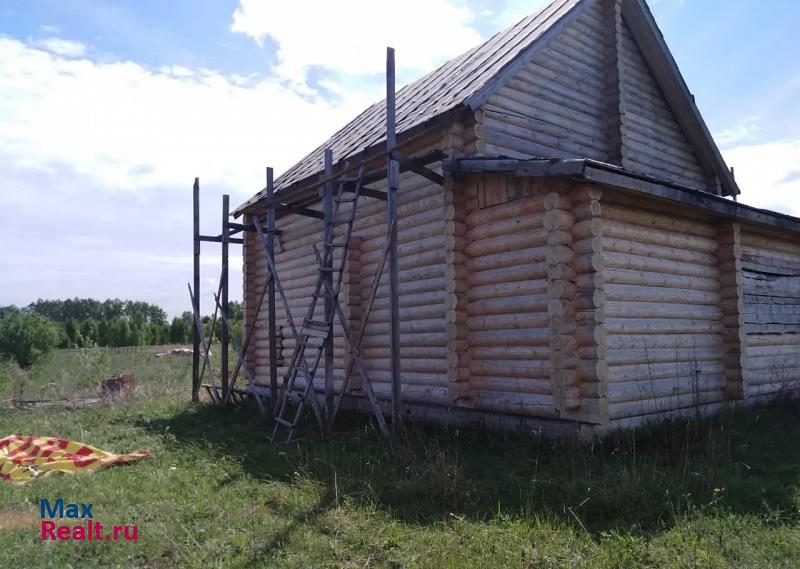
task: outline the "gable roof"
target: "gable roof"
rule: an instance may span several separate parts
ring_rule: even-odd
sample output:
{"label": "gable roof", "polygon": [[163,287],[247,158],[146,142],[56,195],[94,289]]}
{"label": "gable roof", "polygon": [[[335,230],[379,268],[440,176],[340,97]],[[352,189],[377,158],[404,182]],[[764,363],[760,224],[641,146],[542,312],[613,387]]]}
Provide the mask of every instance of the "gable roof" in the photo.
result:
{"label": "gable roof", "polygon": [[[526,18],[419,79],[401,88],[396,95],[396,122],[398,139],[413,130],[427,127],[436,121],[467,109],[476,110],[502,85],[582,13],[599,0],[556,0],[540,12]],[[658,71],[656,77],[691,144],[699,149],[701,161],[720,178],[724,194],[735,195],[740,193],[711,136],[644,0],[622,0],[623,12],[649,64]],[[370,106],[323,143],[277,178],[275,182],[276,193],[312,180],[324,169],[324,149],[331,149],[336,160],[348,159],[385,144],[386,109],[384,100]],[[234,211],[237,216],[266,195],[264,188]]]}

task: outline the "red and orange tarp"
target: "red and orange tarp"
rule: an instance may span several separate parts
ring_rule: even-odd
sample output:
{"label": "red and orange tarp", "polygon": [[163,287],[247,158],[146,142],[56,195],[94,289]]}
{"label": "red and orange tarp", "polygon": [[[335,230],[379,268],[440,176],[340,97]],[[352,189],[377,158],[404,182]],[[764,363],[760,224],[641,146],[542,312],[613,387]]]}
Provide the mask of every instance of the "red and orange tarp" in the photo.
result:
{"label": "red and orange tarp", "polygon": [[130,454],[113,454],[82,443],[56,438],[14,435],[0,439],[0,479],[16,484],[22,484],[38,478],[58,473],[90,472],[101,468],[131,462],[138,459],[151,456],[150,452],[141,450]]}

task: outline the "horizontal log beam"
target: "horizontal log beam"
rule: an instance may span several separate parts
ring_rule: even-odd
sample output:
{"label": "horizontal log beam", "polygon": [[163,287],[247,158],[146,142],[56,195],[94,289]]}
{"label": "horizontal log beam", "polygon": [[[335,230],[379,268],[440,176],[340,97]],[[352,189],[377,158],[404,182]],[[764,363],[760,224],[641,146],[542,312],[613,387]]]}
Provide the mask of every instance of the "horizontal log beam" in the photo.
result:
{"label": "horizontal log beam", "polygon": [[396,151],[391,151],[391,157],[399,163],[401,169],[409,170],[439,185],[443,185],[445,180],[443,176],[429,169],[424,165]]}
{"label": "horizontal log beam", "polygon": [[[222,235],[214,236],[209,236],[201,235],[197,237],[199,241],[221,243],[222,241]],[[228,243],[237,244],[243,244],[243,239],[239,238],[234,238],[228,237]]]}

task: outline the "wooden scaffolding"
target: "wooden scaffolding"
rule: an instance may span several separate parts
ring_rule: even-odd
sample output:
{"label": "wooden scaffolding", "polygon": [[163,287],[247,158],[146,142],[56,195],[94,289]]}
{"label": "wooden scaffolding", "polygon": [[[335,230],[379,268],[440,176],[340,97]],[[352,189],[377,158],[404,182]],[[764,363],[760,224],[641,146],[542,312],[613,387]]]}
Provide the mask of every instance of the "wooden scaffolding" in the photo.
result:
{"label": "wooden scaffolding", "polygon": [[[265,194],[261,204],[266,213],[252,216],[251,225],[231,222],[229,196],[222,196],[222,232],[217,236],[200,235],[199,212],[200,179],[195,179],[193,189],[193,283],[188,285],[193,314],[192,401],[198,402],[201,387],[205,387],[215,405],[228,405],[251,395],[261,411],[274,416],[273,442],[278,442],[280,430],[286,429],[285,443],[291,442],[305,406],[311,407],[322,432],[329,432],[347,392],[349,380],[354,368],[358,371],[378,425],[385,434],[389,433],[382,407],[375,394],[359,352],[373,302],[384,272],[389,285],[391,397],[390,412],[392,431],[401,425],[402,388],[401,375],[397,199],[400,171],[412,171],[441,185],[445,179],[427,166],[447,157],[439,149],[413,158],[397,151],[394,49],[387,48],[386,71],[386,147],[383,153],[355,163],[345,162],[335,169],[333,153],[327,148],[324,153],[324,173],[316,184],[320,193],[293,192],[291,188],[275,193],[272,168],[267,168]],[[269,388],[259,386],[246,363],[247,352],[254,333],[256,318],[252,318],[240,344],[232,333],[229,317],[229,249],[231,244],[244,244],[244,232],[254,232],[263,248],[269,275],[255,306],[247,308],[257,315],[266,300],[268,316]],[[358,333],[354,335],[349,330],[338,298],[360,196],[386,202],[386,244],[371,285],[371,292]],[[289,213],[322,220],[325,228],[321,249],[313,245],[318,267],[318,280],[303,322],[294,323],[275,261],[275,237],[281,233],[276,224],[278,218]],[[209,337],[205,338],[200,313],[200,258],[202,242],[220,243],[221,247],[221,271]],[[275,313],[279,298],[286,310],[288,323],[295,340],[294,352],[287,372],[282,379],[278,373],[277,329]],[[335,390],[333,336],[337,320],[342,328],[350,358],[339,393]],[[209,354],[218,323],[221,348],[218,380]],[[321,298],[324,304],[324,319],[314,320],[315,308]],[[319,365],[324,368],[324,385],[320,387],[314,382]],[[377,191],[367,185],[386,179],[387,191]],[[306,207],[322,197],[322,212]],[[240,388],[235,385],[240,374],[246,376],[247,388]],[[299,376],[305,379],[305,386],[296,389],[295,381]],[[369,169],[377,159],[385,162],[385,167]],[[230,347],[238,358],[231,370]],[[341,251],[335,264],[333,252]],[[290,413],[291,402],[295,404],[294,413]],[[209,382],[202,384],[207,373]]]}

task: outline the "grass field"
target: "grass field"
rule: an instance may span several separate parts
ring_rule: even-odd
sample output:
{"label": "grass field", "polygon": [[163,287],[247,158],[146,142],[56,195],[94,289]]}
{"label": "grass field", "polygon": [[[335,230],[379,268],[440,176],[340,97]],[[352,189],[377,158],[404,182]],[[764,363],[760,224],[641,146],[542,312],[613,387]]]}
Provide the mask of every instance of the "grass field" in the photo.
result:
{"label": "grass field", "polygon": [[[413,428],[396,441],[383,441],[365,418],[348,418],[332,441],[311,438],[291,448],[274,448],[268,443],[269,422],[251,408],[223,411],[204,404],[188,404],[189,359],[154,358],[148,353],[117,354],[99,351],[58,354],[26,375],[5,368],[0,376],[0,398],[62,398],[95,392],[100,378],[129,370],[137,375],[138,395],[127,402],[70,410],[56,407],[33,410],[0,409],[0,437],[10,434],[39,434],[73,439],[114,451],[152,450],[155,458],[89,475],[52,477],[20,487],[0,484],[0,568],[11,567],[521,567],[635,568],[640,567],[800,567],[800,408],[787,403],[720,416],[703,422],[681,422],[592,444],[552,443],[533,435],[495,435],[459,430]],[[103,524],[139,524],[139,542],[43,543],[39,537],[38,501],[60,497],[72,502],[92,502],[95,518]]]}

